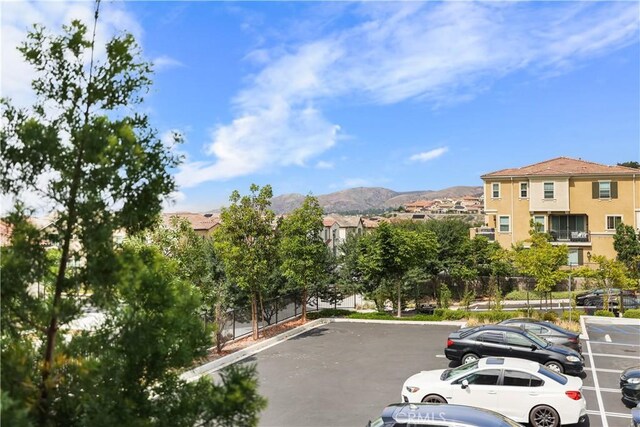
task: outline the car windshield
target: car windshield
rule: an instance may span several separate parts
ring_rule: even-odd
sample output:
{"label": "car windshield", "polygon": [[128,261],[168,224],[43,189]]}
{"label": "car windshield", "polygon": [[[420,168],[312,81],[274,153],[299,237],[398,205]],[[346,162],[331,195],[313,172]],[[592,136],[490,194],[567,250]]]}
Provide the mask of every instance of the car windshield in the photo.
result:
{"label": "car windshield", "polygon": [[547,377],[552,379],[557,382],[563,385],[565,385],[568,381],[568,380],[565,376],[554,371],[552,371],[541,365],[540,366],[538,372],[539,373]]}
{"label": "car windshield", "polygon": [[549,344],[549,342],[543,338],[536,335],[525,330],[524,332],[525,336],[531,340],[538,346],[542,348],[546,348]]}
{"label": "car windshield", "polygon": [[459,376],[459,375],[470,371],[477,368],[478,364],[478,361],[473,361],[455,368],[445,370],[441,376],[441,380],[447,380],[447,379]]}

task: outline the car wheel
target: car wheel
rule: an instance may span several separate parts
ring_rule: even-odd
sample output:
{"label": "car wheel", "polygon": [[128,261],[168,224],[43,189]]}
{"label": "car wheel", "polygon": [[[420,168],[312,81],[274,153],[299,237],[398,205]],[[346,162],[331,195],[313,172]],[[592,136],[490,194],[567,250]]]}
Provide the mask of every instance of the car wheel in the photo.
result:
{"label": "car wheel", "polygon": [[531,412],[529,418],[530,424],[534,427],[558,427],[560,424],[560,419],[558,414],[556,410],[549,406],[541,405],[534,408]]}
{"label": "car wheel", "polygon": [[436,403],[445,404],[448,402],[444,398],[440,396],[435,394],[431,394],[424,397],[422,400],[423,403]]}
{"label": "car wheel", "polygon": [[556,361],[550,361],[546,363],[545,362],[545,366],[551,370],[555,372],[562,373],[564,372],[564,368],[561,363],[560,363]]}
{"label": "car wheel", "polygon": [[466,364],[472,362],[477,361],[479,358],[476,354],[472,353],[468,353],[464,355],[463,356],[461,360],[462,364]]}

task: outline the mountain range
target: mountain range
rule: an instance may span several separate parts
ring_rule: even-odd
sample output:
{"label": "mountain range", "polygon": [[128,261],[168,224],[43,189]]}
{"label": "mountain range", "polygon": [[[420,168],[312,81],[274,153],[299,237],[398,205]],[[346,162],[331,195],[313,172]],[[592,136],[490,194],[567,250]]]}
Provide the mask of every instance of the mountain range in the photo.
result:
{"label": "mountain range", "polygon": [[[399,192],[380,187],[361,187],[344,190],[328,194],[316,196],[324,209],[325,213],[364,213],[379,212],[394,209],[417,200],[429,200],[447,198],[455,199],[467,196],[479,196],[483,194],[483,188],[479,186],[456,186],[438,190],[430,190]],[[289,212],[300,206],[305,196],[297,193],[280,195],[273,198],[271,207],[278,215]]]}

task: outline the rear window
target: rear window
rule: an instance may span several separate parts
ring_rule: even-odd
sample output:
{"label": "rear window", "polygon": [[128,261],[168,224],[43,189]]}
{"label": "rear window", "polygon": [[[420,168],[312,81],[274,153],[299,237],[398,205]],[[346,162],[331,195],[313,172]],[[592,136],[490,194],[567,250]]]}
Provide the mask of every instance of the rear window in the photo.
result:
{"label": "rear window", "polygon": [[568,381],[568,379],[563,375],[556,372],[550,370],[543,366],[540,366],[538,372],[539,373],[563,385],[565,385]]}
{"label": "rear window", "polygon": [[502,332],[484,332],[477,337],[477,341],[487,342],[492,343],[503,343],[504,341],[504,336]]}

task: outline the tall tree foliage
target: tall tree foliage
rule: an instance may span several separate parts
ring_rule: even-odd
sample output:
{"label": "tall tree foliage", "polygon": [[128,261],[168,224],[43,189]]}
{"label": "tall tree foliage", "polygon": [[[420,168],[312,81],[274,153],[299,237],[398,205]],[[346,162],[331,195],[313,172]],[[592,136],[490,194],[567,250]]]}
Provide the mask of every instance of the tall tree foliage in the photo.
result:
{"label": "tall tree foliage", "polygon": [[301,291],[302,309],[302,319],[306,322],[306,309],[309,291],[313,289],[319,292],[327,283],[331,264],[329,250],[322,238],[323,224],[323,210],[316,197],[307,196],[300,207],[296,209],[283,220],[280,226],[280,239],[279,248],[282,272],[295,289]]}
{"label": "tall tree foliage", "polygon": [[402,289],[404,276],[415,268],[419,268],[427,264],[436,256],[438,245],[435,235],[430,232],[419,232],[382,222],[371,234],[360,240],[362,246],[358,259],[359,268],[370,281],[377,281],[379,286],[385,283],[390,284],[395,291],[397,304],[397,316],[401,318],[402,302]]}
{"label": "tall tree foliage", "polygon": [[614,236],[614,248],[617,253],[617,259],[625,264],[628,270],[633,273],[634,277],[640,278],[640,235],[636,233],[633,227],[622,223],[616,227],[616,232]]}
{"label": "tall tree foliage", "polygon": [[[38,73],[32,85],[38,100],[31,110],[14,109],[9,100],[2,99],[1,160],[0,189],[18,201],[6,220],[13,230],[10,245],[2,250],[1,347],[2,425],[189,425],[219,422],[224,425],[253,424],[264,401],[258,397],[252,371],[232,369],[221,387],[204,380],[189,384],[178,379],[177,372],[203,353],[208,344],[205,330],[195,311],[201,301],[196,290],[177,277],[174,267],[155,250],[118,248],[112,237],[115,230],[122,229],[132,235],[152,225],[161,209],[161,199],[175,189],[169,171],[179,160],[167,151],[144,114],[132,113],[150,86],[150,65],[140,60],[140,51],[131,35],[124,34],[109,40],[103,60],[94,59],[96,11],[93,33],[78,20],[65,27],[60,35],[49,34],[42,27],[35,27],[19,50]],[[27,222],[29,211],[19,202],[25,191],[36,192],[41,200],[54,207],[54,224],[46,230],[37,230]],[[80,315],[85,303],[99,308],[107,319],[97,331],[74,336],[61,330]],[[44,298],[36,298],[29,289],[39,284],[48,289]],[[58,251],[45,251],[43,242],[59,247]],[[247,406],[245,395],[257,398]],[[43,174],[49,182],[41,185]]]}
{"label": "tall tree foliage", "polygon": [[560,268],[567,265],[568,255],[568,249],[566,245],[561,245],[555,246],[550,243],[548,234],[539,232],[532,229],[530,232],[529,247],[526,249],[522,243],[515,247],[514,258],[514,262],[518,270],[526,276],[533,277],[536,281],[535,291],[548,292],[552,290],[555,285],[565,279],[568,273]]}
{"label": "tall tree foliage", "polygon": [[250,187],[250,195],[242,196],[235,190],[230,197],[231,204],[228,208],[224,208],[221,213],[221,224],[214,233],[214,246],[220,258],[223,262],[228,279],[250,294],[253,338],[258,340],[258,307],[265,284],[273,269],[273,262],[277,255],[277,241],[274,229],[275,225],[275,213],[269,208],[272,195],[271,186],[267,185],[261,188],[253,183]]}

